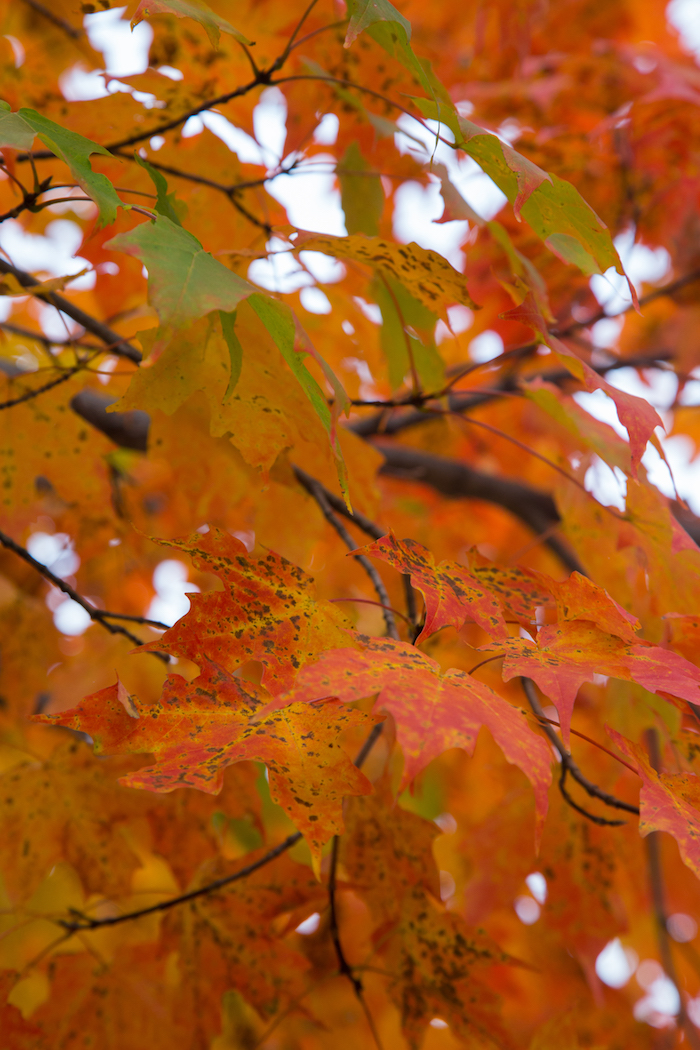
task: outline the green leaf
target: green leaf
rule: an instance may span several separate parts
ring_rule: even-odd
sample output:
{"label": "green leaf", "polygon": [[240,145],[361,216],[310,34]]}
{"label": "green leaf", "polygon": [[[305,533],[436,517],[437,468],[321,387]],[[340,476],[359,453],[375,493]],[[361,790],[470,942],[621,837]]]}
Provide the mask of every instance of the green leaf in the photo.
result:
{"label": "green leaf", "polygon": [[158,215],[154,222],[145,222],[126,234],[118,234],[104,246],[136,257],[146,266],[149,276],[149,301],[156,310],[163,325],[175,327],[182,326],[216,309],[229,312],[255,291],[253,286],[229,270],[204,249],[197,239],[164,215]]}
{"label": "green leaf", "polygon": [[23,108],[16,114],[27,126],[53,153],[67,164],[76,180],[86,194],[92,198],[99,210],[99,226],[108,225],[115,221],[118,207],[126,207],[118,196],[112,184],[105,175],[93,172],[89,160],[90,155],[96,153],[111,157],[110,152],[106,148],[79,134],[64,128],[31,109]]}
{"label": "green leaf", "polygon": [[[349,403],[342,385],[328,365],[314,349],[292,311],[285,303],[256,292],[249,300],[250,305],[267,329],[309,400],[329,436],[331,447],[334,453],[340,486],[344,497],[349,506],[347,471],[336,432],[336,421],[341,412],[347,410]],[[320,366],[334,391],[334,412],[330,409],[325,395],[304,364],[304,358],[307,354],[313,357]]]}
{"label": "green leaf", "polygon": [[622,275],[626,275],[608,229],[571,183],[544,171],[494,135],[463,117],[446,105],[438,107],[430,100],[415,97],[414,101],[425,117],[441,121],[448,126],[455,136],[454,148],[462,150],[472,157],[493,180],[513,205],[517,217],[522,216],[541,239],[563,262],[577,266],[587,275],[604,272],[612,266]]}
{"label": "green leaf", "polygon": [[192,18],[205,28],[210,41],[214,47],[218,47],[221,32],[229,34],[242,44],[249,45],[254,43],[233,27],[227,20],[213,12],[203,0],[142,0],[131,22],[131,29],[148,15],[159,14],[172,14],[179,18]]}
{"label": "green leaf", "polygon": [[32,147],[36,132],[17,114],[11,112],[11,108],[8,103],[0,100],[0,148],[8,147],[20,150],[28,150]]}
{"label": "green leaf", "polygon": [[415,77],[430,96],[434,99],[434,79],[419,61],[410,46],[411,32],[411,23],[387,0],[349,0],[348,6],[351,16],[344,44],[344,48],[349,48],[359,35],[366,31],[387,53],[394,57]]}
{"label": "green leaf", "polygon": [[228,385],[223,399],[224,403],[228,401],[236,387],[241,374],[243,355],[243,349],[235,331],[236,310],[230,313],[219,311],[219,315],[223,336],[229,351],[230,359],[230,376]]}
{"label": "green leaf", "polygon": [[185,203],[177,200],[175,193],[168,193],[168,183],[164,176],[146,160],[135,151],[134,159],[147,173],[151,179],[157,192],[157,200],[155,206],[155,212],[165,216],[177,225],[183,226],[179,215],[187,211]]}
{"label": "green leaf", "polygon": [[363,174],[371,171],[370,166],[361,154],[358,143],[354,140],[348,147],[341,160],[338,172],[341,195],[341,202],[345,218],[345,223],[348,234],[361,233],[376,237],[379,233],[379,223],[383,211],[385,199],[380,179],[376,174]]}
{"label": "green leaf", "polygon": [[[392,390],[397,390],[414,367],[423,390],[436,391],[444,384],[444,364],[431,337],[437,318],[398,281],[382,273],[372,282],[371,296],[380,308],[383,321],[380,333],[380,344],[387,361],[389,380]],[[416,330],[420,330],[424,337],[423,341],[416,336]]]}

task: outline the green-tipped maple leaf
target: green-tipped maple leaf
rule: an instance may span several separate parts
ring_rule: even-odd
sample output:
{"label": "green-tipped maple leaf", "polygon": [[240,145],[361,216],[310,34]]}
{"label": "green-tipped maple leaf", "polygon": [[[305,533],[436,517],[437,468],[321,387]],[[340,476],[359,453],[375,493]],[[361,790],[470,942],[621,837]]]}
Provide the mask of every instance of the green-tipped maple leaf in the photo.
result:
{"label": "green-tipped maple leaf", "polygon": [[461,748],[472,755],[480,728],[486,725],[508,760],[519,767],[533,784],[537,805],[537,835],[541,829],[547,809],[547,793],[551,778],[551,752],[545,741],[530,728],[522,711],[514,707],[488,687],[464,672],[452,669],[442,677],[437,663],[407,643],[359,636],[362,650],[338,649],[323,654],[321,661],[303,668],[291,693],[273,702],[273,707],[285,702],[314,701],[330,695],[349,702],[377,693],[379,706],[391,713],[396,722],[397,739],[406,760],[402,784],[407,784],[436,757],[451,748]]}
{"label": "green-tipped maple leaf", "polygon": [[206,660],[203,674],[189,684],[181,675],[168,676],[158,703],[145,708],[118,683],[85,698],[74,708],[55,716],[39,715],[36,720],[84,732],[94,740],[97,754],[148,753],[155,755],[156,763],[120,778],[122,785],[157,792],[169,792],[180,787],[191,787],[214,795],[222,790],[224,769],[237,761],[256,760],[267,763],[271,792],[307,840],[315,859],[332,835],[343,832],[342,800],[346,795],[371,793],[371,784],[343,751],[339,738],[346,729],[362,725],[371,726],[376,719],[332,700],[317,706],[297,703],[259,718],[259,713],[269,696],[262,690]]}
{"label": "green-tipped maple leaf", "polygon": [[272,694],[290,688],[299,668],[328,648],[350,643],[344,628],[346,620],[331,602],[316,600],[313,579],[272,551],[261,557],[250,556],[241,541],[213,527],[207,534],[194,533],[189,539],[159,541],[190,556],[196,568],[216,574],[224,584],[224,590],[190,595],[191,609],[158,640],[147,644],[144,649],[167,652],[199,662],[202,657],[208,657],[231,671],[249,660],[259,660],[264,666],[262,683]]}

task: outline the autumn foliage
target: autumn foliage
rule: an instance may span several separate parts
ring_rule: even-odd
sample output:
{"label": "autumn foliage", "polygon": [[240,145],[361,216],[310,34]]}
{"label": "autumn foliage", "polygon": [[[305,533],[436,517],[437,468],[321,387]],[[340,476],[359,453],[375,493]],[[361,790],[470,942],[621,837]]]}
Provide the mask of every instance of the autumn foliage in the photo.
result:
{"label": "autumn foliage", "polygon": [[[462,0],[312,0],[141,0],[108,15],[152,31],[147,71],[113,78],[87,32],[109,0],[0,0],[0,241],[0,737],[0,1050],[361,1050],[559,1050],[700,1047],[700,523],[677,491],[665,454],[675,447],[692,460],[700,450],[697,386],[700,270],[700,72],[653,0]],[[12,250],[31,236],[57,237],[57,216],[77,235],[72,274],[23,269]],[[295,199],[312,218],[320,171],[336,191],[346,230],[295,226]],[[152,606],[162,565],[190,580],[190,610],[165,623]],[[271,106],[286,115],[285,148],[273,157],[263,131]],[[622,260],[668,259],[647,284]],[[70,85],[92,71],[95,98],[75,101]],[[404,243],[410,209],[427,245]],[[618,961],[617,978],[599,962],[607,945]],[[83,629],[67,626],[71,609],[85,614]]]}

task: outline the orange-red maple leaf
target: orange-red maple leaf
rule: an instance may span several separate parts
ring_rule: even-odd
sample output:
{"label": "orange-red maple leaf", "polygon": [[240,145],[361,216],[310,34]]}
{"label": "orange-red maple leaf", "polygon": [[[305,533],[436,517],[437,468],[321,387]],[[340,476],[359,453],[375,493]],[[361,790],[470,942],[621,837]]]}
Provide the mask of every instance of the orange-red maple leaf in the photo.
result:
{"label": "orange-red maple leaf", "polygon": [[213,528],[206,534],[195,533],[187,539],[159,541],[189,555],[198,569],[216,574],[224,584],[225,590],[190,596],[191,610],[158,640],[147,644],[144,649],[167,652],[199,662],[204,655],[230,670],[252,659],[260,661],[264,667],[262,682],[270,692],[277,693],[290,687],[298,668],[327,648],[347,644],[343,616],[332,603],[316,600],[313,579],[273,551],[259,558],[249,555],[244,545],[229,534]]}
{"label": "orange-red maple leaf", "polygon": [[390,712],[396,721],[397,738],[405,757],[403,784],[407,784],[435,758],[450,748],[461,748],[472,755],[481,725],[488,728],[508,760],[521,768],[533,785],[537,802],[538,834],[547,811],[547,793],[551,778],[551,752],[545,741],[530,728],[523,713],[486,686],[462,671],[451,669],[442,677],[437,663],[407,643],[359,636],[363,649],[337,649],[324,654],[320,661],[303,669],[293,691],[274,703],[308,701],[334,695],[347,702],[378,693],[380,706]]}
{"label": "orange-red maple leaf", "polygon": [[271,793],[306,837],[313,854],[318,858],[322,847],[334,834],[343,832],[342,800],[346,795],[368,794],[373,788],[363,773],[355,767],[341,746],[340,737],[345,729],[378,721],[333,699],[321,705],[294,704],[260,717],[260,709],[269,697],[262,689],[233,675],[209,661],[203,661],[204,673],[190,683],[178,675],[168,676],[160,700],[151,707],[142,706],[134,696],[126,706],[118,683],[85,698],[73,709],[54,716],[36,716],[39,721],[67,726],[92,736],[97,753],[153,753],[157,762],[121,778],[123,785],[165,793],[180,787],[192,787],[214,795],[222,789],[224,768],[235,762],[254,759],[267,763]]}
{"label": "orange-red maple leaf", "polygon": [[466,620],[472,619],[490,635],[497,638],[507,637],[508,633],[498,600],[464,567],[453,561],[443,561],[437,566],[431,552],[421,544],[411,539],[398,540],[392,533],[360,549],[359,552],[379,558],[401,572],[410,575],[412,584],[424,596],[426,607],[425,624],[416,641],[416,645],[445,626],[462,627]]}

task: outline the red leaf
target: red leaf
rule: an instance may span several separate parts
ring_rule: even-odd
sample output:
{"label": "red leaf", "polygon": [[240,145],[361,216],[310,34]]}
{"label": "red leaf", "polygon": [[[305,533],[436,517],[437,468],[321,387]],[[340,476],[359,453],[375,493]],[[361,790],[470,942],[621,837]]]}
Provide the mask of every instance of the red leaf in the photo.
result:
{"label": "red leaf", "polygon": [[679,655],[648,642],[638,641],[634,644],[627,644],[622,639],[601,630],[596,624],[583,620],[575,620],[539,628],[536,642],[521,638],[515,638],[481,647],[481,651],[506,651],[502,675],[506,682],[519,674],[531,677],[556,706],[560,719],[564,743],[568,746],[571,715],[579,687],[586,681],[592,682],[596,673],[636,682],[651,692],[667,693],[700,705],[700,671]]}
{"label": "red leaf", "polygon": [[546,742],[531,729],[522,711],[512,706],[487,686],[461,671],[452,669],[443,678],[437,663],[407,643],[360,636],[363,650],[338,649],[325,654],[319,662],[303,669],[292,692],[274,703],[309,701],[331,695],[348,702],[379,693],[378,703],[395,718],[397,738],[405,757],[403,785],[408,783],[437,756],[452,748],[461,748],[472,755],[481,725],[488,728],[507,759],[521,769],[532,783],[537,803],[537,837],[541,831],[548,804],[547,793],[551,778],[551,752]]}
{"label": "red leaf", "polygon": [[436,566],[432,553],[420,543],[410,539],[398,540],[392,533],[359,549],[359,552],[379,558],[401,572],[410,575],[412,584],[424,596],[426,607],[425,625],[416,641],[416,645],[445,626],[453,626],[459,630],[467,619],[473,620],[492,637],[507,637],[508,633],[498,600],[462,566],[455,562],[445,561]]}
{"label": "red leaf", "polygon": [[690,774],[659,774],[651,766],[642,748],[609,727],[605,727],[609,735],[623,754],[632,762],[643,782],[640,794],[640,814],[639,831],[643,837],[654,831],[666,831],[676,839],[683,862],[700,878],[700,778]]}
{"label": "red leaf", "polygon": [[190,595],[191,610],[158,640],[144,645],[144,649],[169,652],[201,664],[201,657],[205,656],[231,670],[252,659],[264,663],[263,683],[270,692],[276,693],[289,688],[299,667],[326,649],[346,643],[344,616],[331,603],[316,600],[313,578],[272,551],[259,558],[249,555],[242,543],[228,533],[212,528],[206,535],[195,533],[187,539],[158,541],[188,554],[198,569],[216,574],[226,586],[223,591]]}
{"label": "red leaf", "polygon": [[153,753],[157,762],[121,778],[123,785],[166,793],[180,787],[191,787],[215,795],[222,789],[225,767],[242,760],[265,761],[269,771],[271,793],[302,832],[317,860],[324,842],[343,830],[342,799],[348,795],[370,793],[373,787],[361,771],[355,767],[340,745],[340,734],[350,727],[375,724],[376,718],[345,707],[336,700],[313,706],[300,703],[260,716],[262,706],[269,697],[262,689],[233,675],[207,661],[203,674],[190,683],[178,675],[168,676],[160,700],[152,707],[143,707],[134,696],[129,698],[135,717],[125,711],[118,684],[86,697],[76,708],[55,716],[37,716],[37,720],[85,732],[94,739],[96,753]]}

